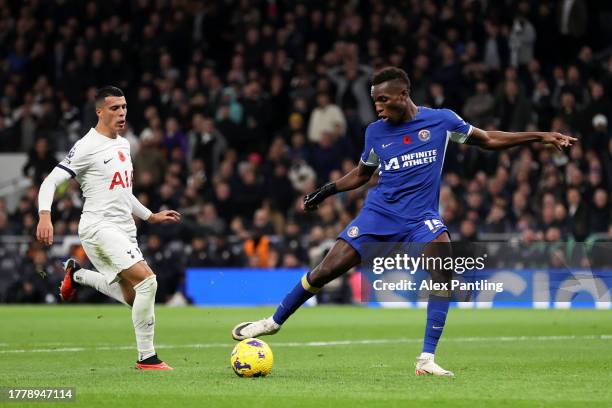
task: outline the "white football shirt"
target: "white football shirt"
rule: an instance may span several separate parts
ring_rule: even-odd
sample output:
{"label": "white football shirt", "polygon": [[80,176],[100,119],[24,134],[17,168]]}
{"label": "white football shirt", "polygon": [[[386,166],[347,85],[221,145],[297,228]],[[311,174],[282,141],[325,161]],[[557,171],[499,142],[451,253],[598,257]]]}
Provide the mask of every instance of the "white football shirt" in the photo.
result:
{"label": "white football shirt", "polygon": [[128,228],[134,226],[134,221],[132,215],[133,198],[132,193],[133,171],[129,142],[119,134],[115,139],[104,136],[93,128],[83,137],[77,141],[64,160],[59,163],[57,167],[63,169],[78,181],[81,187],[84,199],[83,213],[82,220],[92,221],[101,220],[110,221]]}

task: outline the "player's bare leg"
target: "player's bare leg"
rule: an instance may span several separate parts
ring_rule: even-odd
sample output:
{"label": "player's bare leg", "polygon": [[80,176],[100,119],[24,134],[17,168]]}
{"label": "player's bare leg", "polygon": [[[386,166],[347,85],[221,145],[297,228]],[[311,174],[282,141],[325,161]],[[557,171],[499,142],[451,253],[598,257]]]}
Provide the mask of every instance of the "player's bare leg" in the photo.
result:
{"label": "player's bare leg", "polygon": [[124,283],[120,286],[130,295],[129,287],[133,288],[134,295],[132,309],[132,318],[134,326],[139,357],[135,367],[138,369],[149,370],[171,370],[172,368],[158,358],[153,344],[154,336],[155,317],[154,312],[155,297],[157,289],[157,283],[155,275],[148,265],[144,261],[140,261],[129,268],[122,271],[119,275]]}
{"label": "player's bare leg", "polygon": [[[424,342],[423,351],[417,358],[415,370],[415,375],[455,376],[452,372],[444,369],[434,362],[434,354],[440,337],[445,324],[451,293],[447,290],[432,291],[429,297],[427,311],[427,317]],[[452,254],[448,233],[444,232],[424,247],[423,253],[426,258],[433,257],[439,257],[443,258],[450,257]],[[450,284],[451,275],[446,271],[433,269],[429,271],[432,282]]]}
{"label": "player's bare leg", "polygon": [[118,283],[122,291],[123,298],[124,298],[127,303],[131,306],[132,306],[135,299],[136,293],[133,287],[128,281],[124,280],[120,280]]}
{"label": "player's bare leg", "polygon": [[304,276],[294,289],[286,295],[273,316],[253,322],[243,322],[234,327],[232,331],[232,338],[236,340],[243,340],[248,338],[274,334],[280,330],[282,324],[305,302],[319,291],[324,285],[345,273],[353,267],[361,262],[360,255],[344,240],[338,239],[320,264]]}

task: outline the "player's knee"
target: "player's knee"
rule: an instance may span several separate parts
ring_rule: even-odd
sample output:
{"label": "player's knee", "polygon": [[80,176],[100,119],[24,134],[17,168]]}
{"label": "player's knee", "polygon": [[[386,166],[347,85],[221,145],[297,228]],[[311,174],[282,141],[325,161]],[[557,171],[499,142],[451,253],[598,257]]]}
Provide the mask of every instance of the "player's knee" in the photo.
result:
{"label": "player's knee", "polygon": [[131,286],[135,286],[146,279],[152,276],[155,276],[154,273],[148,265],[144,261],[140,261],[129,268],[124,270],[119,274],[121,278],[125,280],[131,284]]}
{"label": "player's knee", "polygon": [[140,262],[136,264],[138,268],[137,275],[142,276],[143,280],[150,277],[155,275],[153,271],[148,264],[144,261],[140,261]]}
{"label": "player's knee", "polygon": [[138,294],[147,294],[151,293],[155,294],[157,290],[158,284],[156,279],[156,275],[152,274],[145,278],[140,282],[134,286],[134,291]]}

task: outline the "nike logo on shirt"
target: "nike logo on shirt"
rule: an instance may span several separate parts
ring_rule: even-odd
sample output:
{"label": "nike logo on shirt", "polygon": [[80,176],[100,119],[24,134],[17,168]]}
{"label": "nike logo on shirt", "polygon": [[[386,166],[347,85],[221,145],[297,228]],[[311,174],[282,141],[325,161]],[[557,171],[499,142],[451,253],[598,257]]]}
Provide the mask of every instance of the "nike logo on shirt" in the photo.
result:
{"label": "nike logo on shirt", "polygon": [[383,149],[391,145],[392,144],[394,143],[389,143],[387,144],[382,144],[382,147]]}
{"label": "nike logo on shirt", "polygon": [[114,158],[111,158],[107,160],[104,160],[104,164],[106,164],[112,160]]}

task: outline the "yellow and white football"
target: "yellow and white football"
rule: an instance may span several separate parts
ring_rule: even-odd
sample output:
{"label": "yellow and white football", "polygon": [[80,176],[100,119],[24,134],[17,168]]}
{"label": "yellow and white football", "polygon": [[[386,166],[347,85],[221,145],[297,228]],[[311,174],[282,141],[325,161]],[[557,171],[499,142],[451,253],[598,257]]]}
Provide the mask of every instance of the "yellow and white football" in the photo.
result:
{"label": "yellow and white football", "polygon": [[248,338],[238,343],[234,348],[231,354],[230,362],[233,369],[236,374],[241,377],[258,377],[268,375],[271,371],[273,364],[273,354],[271,348],[264,341],[254,338]]}

